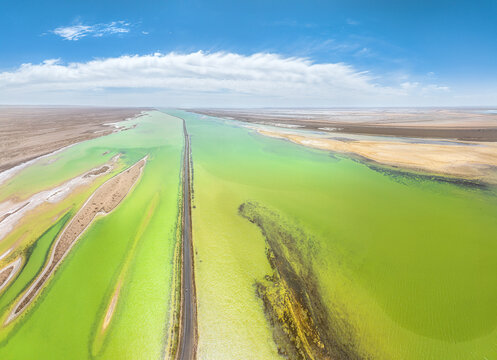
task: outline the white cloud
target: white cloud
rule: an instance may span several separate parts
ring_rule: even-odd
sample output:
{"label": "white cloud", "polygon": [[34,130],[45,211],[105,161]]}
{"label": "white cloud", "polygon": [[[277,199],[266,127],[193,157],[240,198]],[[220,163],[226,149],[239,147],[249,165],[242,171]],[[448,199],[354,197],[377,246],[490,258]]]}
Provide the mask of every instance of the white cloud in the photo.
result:
{"label": "white cloud", "polygon": [[400,84],[401,88],[408,91],[417,90],[420,95],[424,95],[429,96],[439,93],[444,92],[449,92],[450,88],[447,86],[443,86],[435,84],[430,84],[424,85],[418,82],[413,82],[407,81]]}
{"label": "white cloud", "polygon": [[29,103],[78,104],[83,103],[122,105],[227,106],[338,106],[396,104],[401,100],[408,98],[416,92],[425,97],[428,91],[437,91],[436,85],[427,88],[417,84],[413,86],[406,82],[393,87],[379,84],[379,78],[343,63],[317,63],[305,58],[285,57],[276,54],[258,53],[247,56],[228,52],[205,53],[200,51],[188,54],[175,53],[126,56],[66,64],[57,59],[47,60],[40,64],[24,64],[14,70],[0,73],[0,96],[2,102],[19,103],[28,99]]}
{"label": "white cloud", "polygon": [[114,21],[110,23],[103,23],[91,25],[86,25],[80,24],[69,26],[63,27],[59,27],[55,29],[51,32],[61,37],[66,40],[76,41],[84,37],[88,36],[97,37],[101,37],[107,35],[127,33],[131,30],[129,28],[130,24],[124,21]]}
{"label": "white cloud", "polygon": [[66,40],[78,40],[83,37],[87,36],[91,30],[91,26],[81,25],[73,25],[75,26],[60,27],[53,30],[53,33],[65,39]]}
{"label": "white cloud", "polygon": [[411,82],[407,81],[400,84],[400,85],[402,89],[409,90],[414,89],[419,87],[419,82]]}
{"label": "white cloud", "polygon": [[428,92],[428,93],[434,91],[440,91],[445,92],[450,91],[450,88],[447,86],[442,86],[435,84],[430,84],[423,87],[423,91]]}

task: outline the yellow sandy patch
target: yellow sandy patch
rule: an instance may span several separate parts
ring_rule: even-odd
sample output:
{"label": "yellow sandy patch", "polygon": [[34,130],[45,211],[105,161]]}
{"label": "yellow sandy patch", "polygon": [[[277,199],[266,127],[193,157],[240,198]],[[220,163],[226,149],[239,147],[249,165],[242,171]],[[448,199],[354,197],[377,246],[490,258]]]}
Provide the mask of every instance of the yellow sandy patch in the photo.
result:
{"label": "yellow sandy patch", "polygon": [[347,142],[326,138],[296,134],[283,133],[258,129],[259,133],[268,136],[286,139],[298,144],[314,148],[344,153],[353,153],[382,164],[416,170],[470,179],[477,179],[495,183],[497,180],[492,172],[492,167],[497,167],[497,143],[477,143],[463,142],[459,145],[450,145],[415,143],[388,141],[360,140]]}

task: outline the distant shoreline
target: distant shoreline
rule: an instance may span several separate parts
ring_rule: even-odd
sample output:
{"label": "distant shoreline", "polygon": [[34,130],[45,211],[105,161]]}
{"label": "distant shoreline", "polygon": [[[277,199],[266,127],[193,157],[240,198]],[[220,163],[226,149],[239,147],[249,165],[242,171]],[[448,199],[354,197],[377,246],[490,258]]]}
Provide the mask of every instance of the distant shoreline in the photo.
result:
{"label": "distant shoreline", "polygon": [[451,109],[390,109],[349,109],[300,109],[296,110],[286,109],[232,109],[191,109],[190,111],[200,114],[259,124],[281,127],[297,127],[301,130],[368,135],[446,139],[453,139],[465,141],[492,142],[497,142],[497,113],[482,112],[489,109]]}
{"label": "distant shoreline", "polygon": [[0,174],[24,163],[32,161],[43,156],[80,142],[107,135],[115,131],[114,123],[138,116],[149,108],[101,108],[93,107],[89,108],[75,107],[1,107],[0,109]]}

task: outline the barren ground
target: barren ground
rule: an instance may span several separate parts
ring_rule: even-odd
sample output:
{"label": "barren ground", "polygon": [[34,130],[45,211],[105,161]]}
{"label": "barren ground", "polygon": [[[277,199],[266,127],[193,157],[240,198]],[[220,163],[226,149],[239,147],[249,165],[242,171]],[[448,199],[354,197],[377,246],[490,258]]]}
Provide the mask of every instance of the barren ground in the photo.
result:
{"label": "barren ground", "polygon": [[206,115],[238,120],[245,122],[272,125],[282,127],[293,127],[305,130],[315,130],[336,133],[342,133],[372,135],[384,135],[404,137],[439,138],[464,140],[469,141],[497,141],[497,112],[487,109],[461,109],[456,109],[228,109],[193,109],[194,112]]}
{"label": "barren ground", "polygon": [[57,150],[75,143],[106,135],[116,130],[114,123],[133,117],[148,109],[142,108],[87,108],[45,107],[41,108],[31,107],[0,107],[0,172],[22,163]]}
{"label": "barren ground", "polygon": [[295,109],[202,110],[193,111],[206,115],[238,120],[249,123],[248,127],[252,128],[264,135],[289,140],[300,145],[337,152],[355,154],[378,163],[406,169],[492,183],[497,183],[497,111],[486,109]]}
{"label": "barren ground", "polygon": [[497,165],[497,143],[486,142],[478,143],[461,142],[460,145],[454,145],[414,143],[395,141],[367,141],[363,140],[357,141],[344,141],[340,139],[315,137],[262,130],[257,130],[261,134],[272,137],[286,139],[298,144],[319,149],[345,153],[353,153],[365,158],[382,164],[435,174],[441,174],[460,178],[497,183],[496,173]]}

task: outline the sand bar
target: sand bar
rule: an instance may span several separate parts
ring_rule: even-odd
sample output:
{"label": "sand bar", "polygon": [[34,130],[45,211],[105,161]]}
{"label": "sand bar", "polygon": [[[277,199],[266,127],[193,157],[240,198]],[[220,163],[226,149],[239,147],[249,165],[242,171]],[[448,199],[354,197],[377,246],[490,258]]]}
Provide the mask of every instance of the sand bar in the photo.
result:
{"label": "sand bar", "polygon": [[298,144],[314,148],[344,153],[352,153],[376,162],[387,165],[431,173],[440,174],[468,179],[481,180],[496,183],[497,155],[497,143],[462,143],[456,146],[431,143],[415,143],[395,141],[364,140],[356,141],[345,141],[304,134],[295,134],[259,129],[257,131],[264,135],[279,138],[286,139]]}
{"label": "sand bar", "polygon": [[147,156],[126,170],[115,176],[104,183],[95,191],[65,228],[56,241],[49,260],[40,274],[35,280],[16,305],[6,321],[7,324],[17,317],[31,302],[39,292],[43,286],[52,275],[60,263],[67,254],[81,234],[85,231],[98,214],[106,215],[116,208],[119,204],[126,196],[137,182],[147,161]]}
{"label": "sand bar", "polygon": [[81,175],[69,180],[62,184],[54,188],[42,191],[31,196],[30,198],[20,202],[14,202],[10,200],[0,203],[0,241],[5,237],[13,230],[15,226],[28,212],[33,210],[45,202],[55,203],[60,201],[68,196],[78,187],[93,182],[95,178],[103,175],[111,171],[114,167],[120,155],[115,155],[110,161],[103,165],[96,167]]}
{"label": "sand bar", "polygon": [[22,257],[18,257],[17,259],[0,270],[0,293],[14,277],[16,275],[20,268],[22,263]]}

